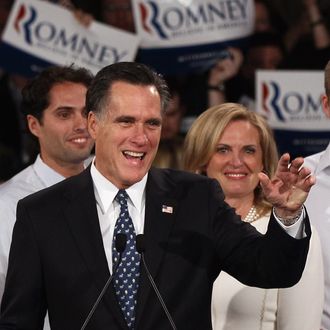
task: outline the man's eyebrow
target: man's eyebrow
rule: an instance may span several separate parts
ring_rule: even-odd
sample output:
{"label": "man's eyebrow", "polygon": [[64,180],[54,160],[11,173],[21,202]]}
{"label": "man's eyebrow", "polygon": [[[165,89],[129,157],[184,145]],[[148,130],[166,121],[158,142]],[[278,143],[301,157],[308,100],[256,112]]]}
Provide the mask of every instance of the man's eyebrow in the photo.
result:
{"label": "man's eyebrow", "polygon": [[119,122],[126,121],[134,122],[135,120],[136,119],[132,116],[124,115],[120,116],[119,116],[115,118],[115,122]]}
{"label": "man's eyebrow", "polygon": [[150,118],[145,121],[148,123],[159,124],[159,126],[162,122],[162,120],[157,117],[153,118]]}
{"label": "man's eyebrow", "polygon": [[66,110],[70,111],[74,109],[74,107],[72,106],[68,106],[62,105],[64,106],[59,106],[54,110],[57,111],[62,110]]}

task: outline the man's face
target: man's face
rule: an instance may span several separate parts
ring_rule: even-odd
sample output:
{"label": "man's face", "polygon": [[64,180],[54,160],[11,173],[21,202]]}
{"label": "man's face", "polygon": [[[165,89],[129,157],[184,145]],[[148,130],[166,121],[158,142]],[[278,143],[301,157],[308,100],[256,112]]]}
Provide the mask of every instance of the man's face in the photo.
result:
{"label": "man's face", "polygon": [[246,62],[243,68],[243,73],[245,77],[251,80],[255,80],[255,73],[257,69],[272,70],[278,68],[281,63],[283,59],[283,52],[279,47],[272,45],[263,46],[255,47],[249,50],[246,56]]}
{"label": "man's face", "polygon": [[176,93],[172,98],[167,109],[163,119],[162,131],[161,132],[161,137],[163,140],[167,140],[175,138],[179,133],[182,120],[183,110],[181,109],[180,98]]}
{"label": "man's face", "polygon": [[91,112],[88,119],[88,125],[91,136],[95,139],[96,145],[95,151],[96,155],[96,168],[110,181],[119,188],[126,188],[140,181],[149,170],[156,154],[160,138],[162,117],[161,116],[161,104],[159,94],[154,86],[142,86],[134,85],[124,82],[115,82],[111,88],[111,95],[110,102],[106,105],[105,114],[101,119],[97,117]]}
{"label": "man's face", "polygon": [[85,99],[87,88],[82,84],[67,82],[55,85],[50,91],[49,105],[44,111],[40,121],[31,115],[28,116],[28,123],[31,131],[39,140],[41,157],[44,162],[61,174],[65,173],[64,168],[78,165],[83,166],[83,161],[89,156],[94,143],[89,134],[87,128],[87,121],[84,113],[85,107]]}
{"label": "man's face", "polygon": [[255,14],[254,31],[257,32],[261,32],[270,31],[272,28],[271,24],[268,10],[265,4],[258,2],[256,3],[255,4]]}

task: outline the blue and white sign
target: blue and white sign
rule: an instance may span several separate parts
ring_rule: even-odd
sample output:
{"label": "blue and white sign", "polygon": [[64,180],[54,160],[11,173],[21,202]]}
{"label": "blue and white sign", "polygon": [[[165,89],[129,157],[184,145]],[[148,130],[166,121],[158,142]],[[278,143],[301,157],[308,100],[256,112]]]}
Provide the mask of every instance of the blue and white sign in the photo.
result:
{"label": "blue and white sign", "polygon": [[207,69],[214,64],[217,58],[223,56],[223,51],[228,45],[235,46],[243,46],[245,39],[253,32],[254,16],[254,0],[137,0],[132,2],[137,30],[141,38],[140,50],[138,58],[164,73],[174,73],[186,71],[201,70]]}
{"label": "blue and white sign", "polygon": [[266,117],[270,125],[274,130],[280,151],[284,152],[288,151],[295,155],[305,156],[325,149],[330,139],[330,121],[325,115],[322,109],[321,98],[324,93],[324,71],[275,71],[257,70],[256,101],[256,111]]}
{"label": "blue and white sign", "polygon": [[[83,66],[95,73],[105,66],[114,63],[122,61],[130,61],[134,60],[139,42],[139,38],[134,34],[121,30],[93,21],[89,27],[82,26],[74,17],[71,12],[59,6],[37,0],[17,0],[14,5],[4,32],[2,38],[3,43],[9,46],[12,51],[17,50],[36,58],[37,62],[41,61],[49,64],[66,65],[73,63],[79,66]],[[29,63],[32,68],[34,63]],[[18,61],[17,66],[21,65]]]}

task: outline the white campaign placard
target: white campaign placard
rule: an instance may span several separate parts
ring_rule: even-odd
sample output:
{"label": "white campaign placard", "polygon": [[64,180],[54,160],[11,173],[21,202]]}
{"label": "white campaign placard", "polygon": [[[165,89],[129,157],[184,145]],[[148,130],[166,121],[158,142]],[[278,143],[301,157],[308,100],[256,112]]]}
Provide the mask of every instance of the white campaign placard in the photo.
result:
{"label": "white campaign placard", "polygon": [[107,25],[93,21],[89,27],[85,27],[78,22],[74,17],[71,12],[57,5],[38,0],[16,0],[9,17],[2,39],[6,43],[39,58],[43,59],[51,63],[59,65],[67,65],[73,63],[79,66],[85,67],[95,73],[105,66],[114,63],[122,61],[130,61],[134,60],[139,42],[137,35],[111,27]]}
{"label": "white campaign placard", "polygon": [[242,38],[252,33],[254,18],[254,6],[252,0],[157,0],[151,1],[147,0],[136,0],[132,1],[137,29],[141,38],[141,48],[151,48],[198,45]]}
{"label": "white campaign placard", "polygon": [[274,129],[298,131],[330,131],[330,121],[325,115],[322,110],[321,101],[321,96],[325,94],[324,87],[324,71],[293,71],[279,70],[275,71],[259,70],[256,76],[256,111],[263,115],[267,118],[270,125]]}
{"label": "white campaign placard", "polygon": [[197,71],[206,71],[215,64],[218,59],[226,55],[224,51],[228,46],[243,48],[248,37],[252,34],[254,25],[254,0],[136,0],[132,0],[136,28],[141,39],[139,50],[139,58],[145,63],[149,64],[163,73],[173,74]]}

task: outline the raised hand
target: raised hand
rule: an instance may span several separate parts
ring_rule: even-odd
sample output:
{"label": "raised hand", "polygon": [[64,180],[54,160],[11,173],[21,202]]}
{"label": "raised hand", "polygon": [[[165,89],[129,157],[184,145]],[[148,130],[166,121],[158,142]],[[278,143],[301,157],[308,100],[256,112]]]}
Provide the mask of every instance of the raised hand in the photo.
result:
{"label": "raised hand", "polygon": [[224,82],[234,77],[238,72],[240,68],[243,61],[243,55],[240,49],[236,48],[229,47],[228,50],[231,55],[230,58],[223,59],[218,61],[210,71],[208,80],[208,84],[214,86]]}
{"label": "raised hand", "polygon": [[275,208],[275,214],[282,218],[293,218],[301,212],[301,208],[306,199],[311,188],[315,183],[315,177],[311,175],[311,171],[307,168],[303,167],[304,159],[301,157],[296,158],[290,162],[290,155],[287,153],[280,157],[274,178],[270,179],[265,173],[259,173],[260,184],[266,198]]}

